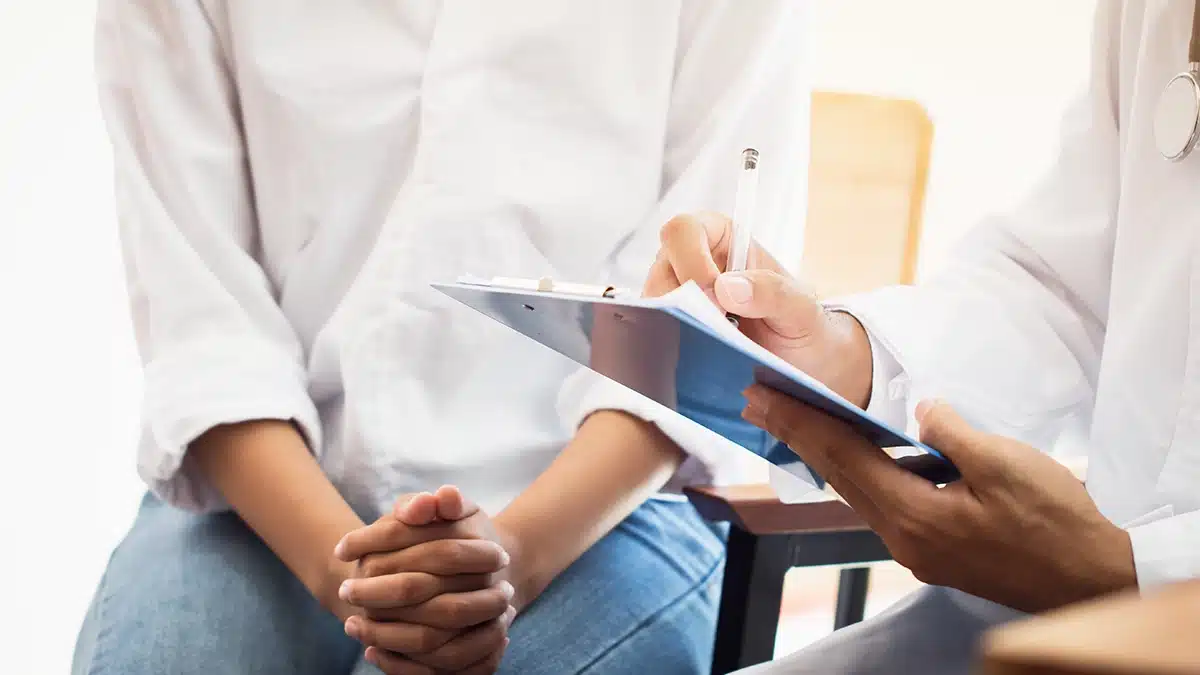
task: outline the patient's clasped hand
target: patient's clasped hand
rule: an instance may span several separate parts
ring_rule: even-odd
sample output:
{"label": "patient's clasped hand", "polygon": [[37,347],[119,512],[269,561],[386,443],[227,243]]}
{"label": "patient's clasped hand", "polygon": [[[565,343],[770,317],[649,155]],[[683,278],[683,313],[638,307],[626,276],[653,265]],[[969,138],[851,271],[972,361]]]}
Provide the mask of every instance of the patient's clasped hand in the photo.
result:
{"label": "patient's clasped hand", "polygon": [[511,558],[489,516],[452,486],[445,486],[433,493],[400,496],[394,509],[371,524],[347,534],[336,547],[334,555],[345,562],[357,562],[357,577],[343,582],[338,595],[362,611],[346,620],[346,632],[368,646],[364,657],[382,668],[407,662],[442,671],[492,673],[498,665],[509,641],[507,631],[518,610],[514,587],[509,580]]}

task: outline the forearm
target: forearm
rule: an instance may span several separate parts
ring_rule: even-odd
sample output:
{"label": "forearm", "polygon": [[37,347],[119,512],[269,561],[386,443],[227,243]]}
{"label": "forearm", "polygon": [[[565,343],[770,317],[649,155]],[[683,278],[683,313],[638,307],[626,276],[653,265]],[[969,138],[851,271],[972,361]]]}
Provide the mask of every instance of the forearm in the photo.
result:
{"label": "forearm", "polygon": [[351,565],[336,561],[332,553],[335,545],[347,532],[363,526],[362,522],[329,481],[310,452],[301,434],[289,422],[264,420],[217,427],[204,434],[190,446],[188,459],[217,489],[234,510],[257,534],[325,607],[344,620],[353,610],[336,596],[338,585],[349,576]]}
{"label": "forearm", "polygon": [[653,425],[621,412],[599,411],[588,417],[572,441],[541,476],[494,520],[509,540],[517,596],[514,601],[519,609],[531,602],[552,580],[666,483],[684,459],[685,454]]}

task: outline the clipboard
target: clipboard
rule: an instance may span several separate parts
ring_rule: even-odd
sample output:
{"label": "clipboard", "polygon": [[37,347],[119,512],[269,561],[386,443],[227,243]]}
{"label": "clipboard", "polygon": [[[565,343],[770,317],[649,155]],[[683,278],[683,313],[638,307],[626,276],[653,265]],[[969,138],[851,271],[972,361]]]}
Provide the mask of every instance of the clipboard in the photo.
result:
{"label": "clipboard", "polygon": [[[917,453],[895,458],[898,465],[936,484],[950,483],[960,477],[954,466],[935,449],[871,416],[773,354],[717,323],[728,321],[693,283],[663,298],[644,298],[615,287],[513,278],[482,279],[466,277],[453,284],[432,284],[436,290],[615,382],[658,403],[821,489],[825,482],[782,443],[740,418],[746,402],[741,392],[754,383],[771,387],[849,424],[856,431],[881,448],[913,448]],[[678,302],[686,295],[691,304]]]}

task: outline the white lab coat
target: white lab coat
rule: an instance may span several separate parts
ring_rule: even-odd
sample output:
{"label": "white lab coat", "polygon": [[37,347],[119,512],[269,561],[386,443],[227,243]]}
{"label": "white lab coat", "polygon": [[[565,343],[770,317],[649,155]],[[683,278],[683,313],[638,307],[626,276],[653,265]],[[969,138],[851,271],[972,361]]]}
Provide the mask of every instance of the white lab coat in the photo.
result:
{"label": "white lab coat", "polygon": [[[639,287],[657,248],[659,227],[673,214],[704,208],[730,210],[739,152],[748,145],[763,148],[761,205],[770,240],[799,260],[809,98],[804,75],[803,4],[784,0],[699,0],[322,2],[194,0],[103,0],[97,37],[102,104],[114,147],[122,237],[138,338],[145,364],[145,406],[139,472],[158,495],[189,509],[221,509],[222,501],[184,462],[187,444],[213,425],[262,418],[295,419],[334,484],[364,516],[388,507],[396,494],[453,483],[495,513],[545,469],[596,400],[587,377],[564,383],[577,368],[568,361],[442,297],[427,285],[466,274],[541,277]],[[692,443],[703,477],[715,472],[723,453]],[[654,416],[664,412],[609,397],[602,404]]]}
{"label": "white lab coat", "polygon": [[[875,346],[876,385],[870,411],[904,425],[920,398],[945,397],[981,427],[1049,448],[1068,419],[1082,420],[1089,430],[1087,489],[1103,514],[1130,533],[1139,585],[1148,590],[1165,582],[1200,577],[1200,152],[1178,165],[1164,160],[1156,150],[1151,126],[1159,94],[1169,79],[1186,66],[1192,0],[1099,0],[1090,88],[1064,122],[1061,154],[1050,172],[1021,208],[978,226],[937,276],[913,288],[894,288],[849,299],[844,303],[866,325]],[[1019,616],[1014,611],[956,592],[930,588],[877,621],[870,621],[760,671],[764,673],[967,673],[973,658],[973,641],[984,627]]]}

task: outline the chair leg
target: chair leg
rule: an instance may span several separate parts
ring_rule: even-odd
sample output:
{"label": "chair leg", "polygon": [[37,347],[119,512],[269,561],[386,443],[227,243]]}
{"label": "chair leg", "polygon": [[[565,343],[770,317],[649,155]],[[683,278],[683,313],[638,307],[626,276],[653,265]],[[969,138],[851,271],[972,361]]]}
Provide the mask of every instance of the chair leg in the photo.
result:
{"label": "chair leg", "polygon": [[834,626],[835,630],[860,622],[864,615],[866,598],[869,586],[869,567],[856,567],[840,570],[839,584]]}
{"label": "chair leg", "polygon": [[743,531],[735,526],[730,528],[714,650],[712,673],[722,675],[746,667],[773,659],[781,604],[784,578],[791,565],[788,535],[759,536]]}

